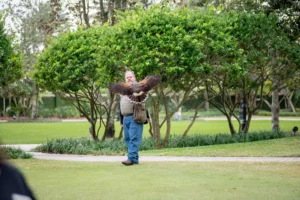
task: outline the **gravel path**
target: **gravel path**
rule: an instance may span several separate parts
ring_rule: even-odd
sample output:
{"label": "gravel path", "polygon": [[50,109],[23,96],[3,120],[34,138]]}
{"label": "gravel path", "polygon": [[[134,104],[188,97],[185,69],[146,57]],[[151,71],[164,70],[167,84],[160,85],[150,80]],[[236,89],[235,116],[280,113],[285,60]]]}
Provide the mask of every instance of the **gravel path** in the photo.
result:
{"label": "gravel path", "polygon": [[[176,161],[180,162],[184,161],[185,162],[300,162],[300,157],[187,157],[165,156],[140,156],[140,162],[176,162]],[[127,156],[104,156],[82,155],[78,155],[58,154],[54,154],[35,152],[29,151],[39,145],[37,144],[30,145],[4,145],[9,146],[16,148],[20,148],[29,153],[33,155],[33,157],[37,159],[52,160],[74,161],[89,162],[118,162],[126,160]]]}

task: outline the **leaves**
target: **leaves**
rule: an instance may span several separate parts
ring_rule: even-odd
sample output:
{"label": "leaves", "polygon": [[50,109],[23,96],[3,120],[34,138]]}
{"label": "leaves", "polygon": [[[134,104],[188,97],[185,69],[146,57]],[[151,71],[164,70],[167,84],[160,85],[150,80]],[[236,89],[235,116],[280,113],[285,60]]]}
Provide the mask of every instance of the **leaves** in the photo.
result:
{"label": "leaves", "polygon": [[2,19],[1,21],[2,17],[0,14],[0,88],[1,88],[8,85],[21,78],[23,74],[20,53],[16,51],[14,46],[12,44],[12,40],[8,35],[4,33],[4,25]]}

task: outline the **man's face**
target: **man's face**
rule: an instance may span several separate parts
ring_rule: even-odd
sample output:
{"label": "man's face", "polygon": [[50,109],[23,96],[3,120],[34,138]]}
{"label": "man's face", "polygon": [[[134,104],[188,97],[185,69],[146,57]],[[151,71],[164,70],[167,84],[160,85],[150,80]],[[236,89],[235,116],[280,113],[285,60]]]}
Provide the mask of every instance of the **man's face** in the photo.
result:
{"label": "man's face", "polygon": [[136,82],[136,79],[132,72],[127,72],[129,73],[126,73],[125,77],[126,83],[131,83]]}

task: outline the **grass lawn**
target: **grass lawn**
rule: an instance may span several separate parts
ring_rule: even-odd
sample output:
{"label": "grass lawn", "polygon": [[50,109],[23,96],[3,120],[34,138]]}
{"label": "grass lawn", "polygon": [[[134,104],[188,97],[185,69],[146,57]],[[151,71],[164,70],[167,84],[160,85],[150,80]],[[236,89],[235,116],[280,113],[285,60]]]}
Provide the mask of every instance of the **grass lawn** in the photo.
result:
{"label": "grass lawn", "polygon": [[[27,160],[11,160],[22,171],[38,199],[47,200],[99,200],[129,199],[134,200],[172,200],[241,199],[245,200],[260,199],[268,200],[279,199],[300,199],[300,162],[289,163],[275,162],[158,162],[145,162],[138,165],[127,167],[118,162],[107,163],[95,162],[91,163],[29,159]],[[139,155],[201,156],[300,156],[300,137],[287,137],[285,138],[247,143],[196,147],[190,148],[166,149],[150,151],[141,151]],[[0,138],[7,144],[19,144],[23,143],[32,144],[45,142],[47,139],[56,138],[79,137],[88,135],[88,122],[78,123],[0,123]],[[226,121],[204,121],[199,119],[189,134],[197,133],[206,134],[229,133]],[[252,121],[251,130],[270,130],[270,121]],[[187,120],[172,123],[172,133],[180,135],[188,124]],[[281,130],[291,130],[293,126],[297,125],[298,121],[281,121]],[[146,124],[144,136],[148,137],[147,130],[150,126]],[[117,133],[120,127],[116,124]]]}
{"label": "grass lawn", "polygon": [[[54,138],[69,138],[84,137],[89,136],[88,129],[90,125],[86,122],[70,122],[68,123],[0,123],[0,139],[6,144],[35,144],[42,143]],[[230,133],[228,126],[227,121],[221,120],[217,121],[213,121],[197,120],[189,132],[189,134],[193,134],[197,133],[201,134],[205,134]],[[271,122],[268,120],[253,120],[250,127],[250,131],[267,130],[271,130]],[[184,120],[182,121],[172,121],[171,134],[182,134],[187,127],[191,121]],[[300,121],[281,121],[280,124],[281,130],[286,131],[291,131],[294,126],[300,126]],[[144,125],[144,132],[143,136],[148,137],[150,136],[148,132],[149,125]],[[116,130],[116,136],[118,136],[120,130],[120,126],[117,121],[115,126]],[[163,135],[165,131],[165,127],[161,129]],[[102,132],[99,134],[102,135]]]}
{"label": "grass lawn", "polygon": [[200,162],[195,163],[191,162],[157,162],[143,163],[129,167],[122,166],[121,163],[91,163],[59,161],[51,161],[30,159],[12,161],[25,175],[29,184],[38,198],[45,200],[91,200],[105,199],[110,200],[118,199],[143,200],[174,200],[237,199],[262,199],[266,200],[281,199],[298,200],[300,196],[300,163],[259,163],[237,162]]}
{"label": "grass lawn", "polygon": [[140,151],[141,156],[145,155],[168,156],[205,156],[212,157],[210,156],[231,157],[267,157],[300,157],[300,136],[296,137],[288,137],[277,139],[244,143],[224,144],[220,145],[216,145],[193,147],[166,149],[151,150],[145,151]]}

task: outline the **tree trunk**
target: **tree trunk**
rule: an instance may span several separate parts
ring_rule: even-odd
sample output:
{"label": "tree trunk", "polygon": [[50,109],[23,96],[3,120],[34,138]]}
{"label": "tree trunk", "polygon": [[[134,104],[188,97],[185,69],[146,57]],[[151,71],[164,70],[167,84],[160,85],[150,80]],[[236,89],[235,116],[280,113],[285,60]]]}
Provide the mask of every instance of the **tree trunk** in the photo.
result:
{"label": "tree trunk", "polygon": [[89,27],[90,29],[89,14],[89,4],[86,4],[86,0],[82,0],[83,15],[83,18],[85,23],[88,29]]}
{"label": "tree trunk", "polygon": [[288,108],[294,113],[296,113],[296,110],[294,106],[290,97],[288,99]]}
{"label": "tree trunk", "polygon": [[151,112],[150,114],[152,121],[153,138],[155,142],[156,146],[156,148],[160,148],[161,146],[161,138],[160,131],[159,114],[159,99],[160,99],[157,95],[157,99],[155,99],[152,97],[150,97],[151,108]]}
{"label": "tree trunk", "polygon": [[[172,102],[175,106],[177,108],[181,102],[179,101],[181,101],[180,98],[180,94],[176,95],[172,96],[174,97],[170,97],[170,98]],[[181,120],[182,118],[182,107],[179,107],[177,112],[175,113],[175,117],[177,120]]]}
{"label": "tree trunk", "polygon": [[153,128],[153,138],[155,142],[157,148],[160,148],[161,146],[160,128],[159,119],[159,115],[155,113],[153,113],[152,112],[151,117],[153,120],[152,126]]}
{"label": "tree trunk", "polygon": [[185,136],[186,137],[187,134],[190,129],[194,123],[196,119],[198,112],[198,111],[203,104],[200,104],[200,105],[196,107],[194,115],[191,122],[187,128],[184,132],[182,136],[181,135],[182,140]]}
{"label": "tree trunk", "polygon": [[6,117],[6,107],[5,100],[6,100],[3,96],[3,117]]}
{"label": "tree trunk", "polygon": [[[118,8],[115,8],[115,0],[110,0],[108,3],[108,12],[110,16],[110,20],[111,24],[112,27],[115,23],[115,15],[114,10]],[[119,0],[118,0],[116,1],[121,1]]]}
{"label": "tree trunk", "polygon": [[114,138],[115,134],[115,127],[113,122],[114,122],[113,120],[111,124],[111,122],[108,124],[106,124],[105,133],[105,138]]}
{"label": "tree trunk", "polygon": [[288,108],[291,109],[292,112],[295,113],[296,113],[296,111],[292,101],[293,93],[292,91],[292,93],[288,95],[287,99],[288,103]]}
{"label": "tree trunk", "polygon": [[164,98],[164,103],[166,114],[166,132],[163,145],[164,148],[167,144],[169,140],[171,127],[171,123],[169,111],[168,106],[168,102],[167,98]]}
{"label": "tree trunk", "polygon": [[38,115],[38,92],[36,88],[36,84],[34,82],[33,84],[33,93],[31,101],[32,101],[32,110],[31,119],[36,119]]}
{"label": "tree trunk", "polygon": [[100,15],[100,20],[102,24],[102,25],[106,23],[108,20],[108,12],[105,12],[104,5],[104,4],[103,0],[100,0],[100,13],[99,11]]}
{"label": "tree trunk", "polygon": [[203,93],[204,97],[205,103],[204,105],[204,108],[205,112],[209,112],[209,104],[207,90],[204,90],[204,95]]}
{"label": "tree trunk", "polygon": [[104,136],[103,141],[104,139],[105,138],[114,138],[115,136],[115,127],[114,120],[115,112],[112,111],[111,115],[110,113],[109,119],[107,119],[107,123],[106,124]]}
{"label": "tree trunk", "polygon": [[114,120],[117,110],[118,103],[112,99],[111,105],[109,110],[110,110],[107,114],[108,118],[107,116],[107,122],[106,124],[104,136],[103,135],[102,142],[106,137],[109,138],[114,138],[115,136],[115,120]]}
{"label": "tree trunk", "polygon": [[[278,89],[274,89],[274,91],[272,93],[272,103],[271,107],[272,115],[272,131],[279,131],[279,113],[280,109],[279,104],[279,93]],[[275,84],[276,83],[271,84],[274,86]]]}
{"label": "tree trunk", "polygon": [[99,139],[96,133],[96,122],[89,121],[90,123],[90,125],[89,132],[91,136],[94,141],[99,141]]}
{"label": "tree trunk", "polygon": [[118,140],[121,140],[123,137],[123,126],[122,126],[119,133]]}
{"label": "tree trunk", "polygon": [[248,110],[248,113],[245,127],[243,132],[246,134],[248,133],[250,127],[250,123],[253,115],[253,113]]}
{"label": "tree trunk", "polygon": [[148,122],[149,126],[149,130],[148,131],[151,137],[153,138],[153,131],[152,126],[151,117]]}
{"label": "tree trunk", "polygon": [[235,135],[236,133],[236,131],[232,122],[231,117],[232,116],[226,115],[227,120],[229,127],[231,135]]}

